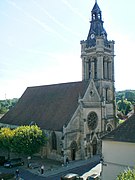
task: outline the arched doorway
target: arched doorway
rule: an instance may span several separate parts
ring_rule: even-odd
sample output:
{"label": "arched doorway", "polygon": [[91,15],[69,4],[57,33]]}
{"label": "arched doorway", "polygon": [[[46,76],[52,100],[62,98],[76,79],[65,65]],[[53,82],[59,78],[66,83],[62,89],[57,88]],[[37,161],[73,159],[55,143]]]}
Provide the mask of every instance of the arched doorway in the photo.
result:
{"label": "arched doorway", "polygon": [[73,147],[71,150],[71,159],[74,160],[75,160],[76,155],[76,151]]}
{"label": "arched doorway", "polygon": [[76,158],[77,145],[76,141],[74,141],[72,142],[70,148],[71,146],[71,160],[75,160]]}
{"label": "arched doorway", "polygon": [[97,139],[95,137],[92,142],[93,154],[94,155],[98,154],[97,153]]}

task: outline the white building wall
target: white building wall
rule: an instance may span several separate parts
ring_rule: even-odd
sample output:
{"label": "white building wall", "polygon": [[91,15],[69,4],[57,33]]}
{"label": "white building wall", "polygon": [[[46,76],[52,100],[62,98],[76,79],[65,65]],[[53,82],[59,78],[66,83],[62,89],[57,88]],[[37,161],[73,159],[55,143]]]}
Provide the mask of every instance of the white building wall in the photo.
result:
{"label": "white building wall", "polygon": [[114,141],[103,141],[102,144],[103,163],[102,170],[103,168],[102,176],[102,180],[115,180],[118,174],[124,170],[129,167],[131,167],[131,168],[135,166],[135,143],[120,142]]}

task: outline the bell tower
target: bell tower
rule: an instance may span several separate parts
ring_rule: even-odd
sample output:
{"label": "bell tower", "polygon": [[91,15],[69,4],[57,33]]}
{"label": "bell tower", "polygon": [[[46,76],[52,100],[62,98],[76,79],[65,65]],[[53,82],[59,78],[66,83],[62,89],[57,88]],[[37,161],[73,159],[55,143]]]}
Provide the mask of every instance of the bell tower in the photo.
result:
{"label": "bell tower", "polygon": [[[108,131],[109,131],[115,128],[115,97],[114,76],[114,41],[112,40],[108,40],[107,35],[107,33],[103,25],[104,23],[102,19],[102,13],[97,3],[97,1],[95,1],[95,3],[91,12],[91,16],[90,27],[88,35],[86,40],[83,40],[80,42],[81,46],[82,71],[82,80],[84,81],[88,81],[93,82],[97,92],[100,98],[100,101],[101,105],[99,105],[102,113],[101,118],[102,130],[103,132]],[[96,108],[96,99],[95,102],[95,104],[93,99],[93,102],[92,107]]]}

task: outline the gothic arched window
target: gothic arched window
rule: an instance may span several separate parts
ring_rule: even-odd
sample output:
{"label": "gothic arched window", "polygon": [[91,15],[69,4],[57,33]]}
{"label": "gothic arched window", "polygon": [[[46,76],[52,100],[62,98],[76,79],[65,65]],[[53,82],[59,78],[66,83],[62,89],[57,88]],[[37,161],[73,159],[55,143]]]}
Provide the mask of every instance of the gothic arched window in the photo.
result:
{"label": "gothic arched window", "polygon": [[108,100],[108,88],[106,88],[105,91],[105,96],[107,102]]}
{"label": "gothic arched window", "polygon": [[94,63],[94,78],[97,79],[97,60],[95,58]]}
{"label": "gothic arched window", "polygon": [[110,70],[109,67],[110,63],[108,61],[107,63],[107,79],[109,79],[109,74]]}
{"label": "gothic arched window", "polygon": [[89,65],[88,63],[89,69],[89,79],[91,79],[91,61],[89,59]]}
{"label": "gothic arched window", "polygon": [[52,149],[57,150],[57,138],[55,132],[53,130],[52,135]]}
{"label": "gothic arched window", "polygon": [[103,60],[103,77],[105,80],[105,60]]}
{"label": "gothic arched window", "polygon": [[96,113],[95,112],[91,112],[88,114],[87,121],[88,127],[92,130],[93,130],[97,127],[98,121],[98,117]]}
{"label": "gothic arched window", "polygon": [[101,19],[101,14],[99,12],[98,17],[98,19]]}
{"label": "gothic arched window", "polygon": [[94,13],[92,16],[93,21],[94,20],[95,20],[96,15]]}

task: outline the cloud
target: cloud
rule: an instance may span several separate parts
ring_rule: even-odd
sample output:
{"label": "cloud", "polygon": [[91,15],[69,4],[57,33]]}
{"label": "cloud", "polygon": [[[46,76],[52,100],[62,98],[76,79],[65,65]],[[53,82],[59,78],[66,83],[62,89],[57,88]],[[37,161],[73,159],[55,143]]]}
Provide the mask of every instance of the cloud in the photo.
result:
{"label": "cloud", "polygon": [[[51,84],[62,83],[66,82],[79,81],[81,80],[81,59],[79,59],[79,57],[77,53],[69,53],[71,54],[63,53],[56,53],[52,55],[55,59],[55,63],[52,63],[51,66],[46,66],[45,64],[45,60],[42,65],[42,66],[30,69],[29,70],[22,73],[17,70],[15,72],[15,76],[17,73],[17,76],[12,78],[12,76],[2,79],[1,80],[0,99],[4,98],[5,93],[7,96],[7,98],[20,97],[23,93],[26,88],[30,86],[35,86]],[[49,52],[48,55],[51,55]],[[80,63],[77,62],[79,62],[80,60]]]}
{"label": "cloud", "polygon": [[116,83],[115,81],[116,90],[122,90],[129,89],[130,86],[130,89],[135,89],[134,78],[133,74],[134,70],[134,60],[133,56],[135,44],[134,40],[130,39],[129,37],[124,34],[120,34],[116,32],[115,35],[116,42],[115,47],[115,52],[116,56],[114,60],[115,60],[115,77]]}
{"label": "cloud", "polygon": [[20,21],[21,20],[15,17],[10,16],[9,14],[3,11],[0,11],[1,14],[17,22],[20,22],[26,25],[28,24],[28,23],[22,20]]}
{"label": "cloud", "polygon": [[67,0],[61,0],[73,13],[77,15],[85,22],[87,22],[87,20],[80,12],[80,11],[73,7],[72,6]]}
{"label": "cloud", "polygon": [[66,26],[55,18],[55,17],[50,14],[46,9],[42,7],[34,0],[32,0],[35,5],[42,10],[45,14],[46,16],[47,14],[47,17],[51,19],[54,23],[61,27],[65,30],[78,37],[80,37],[80,33],[75,32],[70,28]]}
{"label": "cloud", "polygon": [[52,28],[43,22],[39,19],[37,18],[25,11],[14,2],[9,0],[6,0],[9,4],[13,6],[21,12],[26,16],[32,20],[37,24],[44,30],[50,33],[52,33],[57,36],[62,40],[66,42],[66,43],[70,43],[70,41],[63,36]]}

